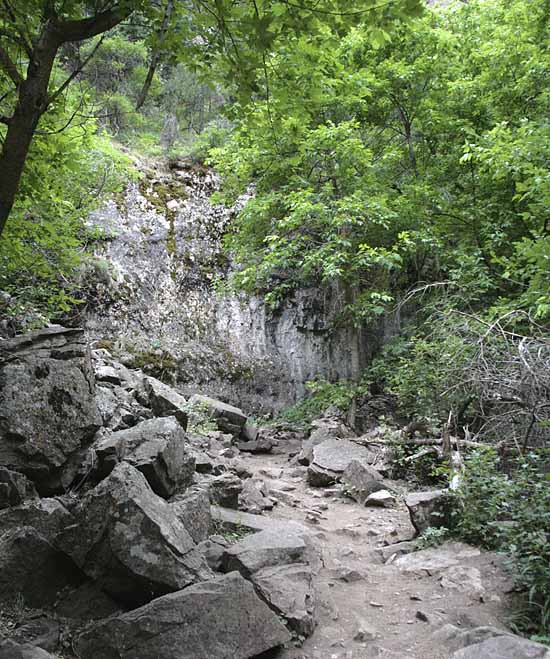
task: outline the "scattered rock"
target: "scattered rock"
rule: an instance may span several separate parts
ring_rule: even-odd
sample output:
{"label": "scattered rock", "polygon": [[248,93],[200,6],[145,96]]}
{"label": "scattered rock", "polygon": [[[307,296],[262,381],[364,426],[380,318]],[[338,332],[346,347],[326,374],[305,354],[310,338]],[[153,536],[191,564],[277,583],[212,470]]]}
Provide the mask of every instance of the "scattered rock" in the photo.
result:
{"label": "scattered rock", "polygon": [[377,635],[375,630],[365,624],[361,624],[356,632],[353,637],[354,641],[361,643],[369,642],[375,640]]}
{"label": "scattered rock", "polygon": [[119,599],[133,604],[148,601],[153,597],[177,590],[209,578],[211,573],[188,531],[177,517],[172,507],[152,491],[141,473],[124,461],[116,467],[110,475],[80,501],[73,511],[74,519],[73,524],[62,530],[55,542],[89,576],[96,580],[104,590]]}
{"label": "scattered rock", "polygon": [[195,543],[199,543],[203,541],[208,537],[212,523],[210,512],[210,499],[207,489],[199,485],[187,489],[185,493],[176,497],[169,505],[177,517],[189,533]]}
{"label": "scattered rock", "polygon": [[238,442],[238,448],[240,451],[253,453],[256,454],[266,453],[270,453],[275,445],[273,440],[268,437],[264,437],[260,436],[257,440],[251,441]]}
{"label": "scattered rock", "polygon": [[440,527],[445,525],[446,517],[447,492],[444,490],[435,490],[433,491],[420,492],[409,494],[405,499],[405,503],[409,511],[412,523],[419,535],[429,527]]}
{"label": "scattered rock", "polygon": [[221,571],[222,561],[224,552],[229,544],[222,536],[215,535],[203,541],[199,544],[199,548],[209,566],[212,570],[217,572]]}
{"label": "scattered rock", "polygon": [[88,345],[82,330],[53,326],[0,342],[0,407],[2,414],[0,425],[0,464],[10,469],[24,473],[34,482],[40,494],[45,495],[61,491],[70,484],[75,475],[69,460],[91,439],[102,423],[94,398],[95,384]]}
{"label": "scattered rock", "polygon": [[290,629],[305,637],[312,634],[315,626],[314,615],[314,595],[311,570],[309,566],[300,563],[264,568],[253,574],[251,579],[258,593],[272,609],[286,620]]}
{"label": "scattered rock", "polygon": [[376,491],[385,489],[382,483],[383,478],[380,473],[371,466],[365,462],[360,460],[352,460],[343,472],[341,481],[345,484],[347,493],[360,504],[364,505],[368,496]]}
{"label": "scattered rock", "polygon": [[438,547],[426,549],[409,554],[401,556],[395,560],[394,564],[402,571],[414,573],[420,576],[435,574],[439,573],[451,567],[459,564],[462,559],[477,556],[482,552],[478,549],[462,543],[454,542],[447,542]]}
{"label": "scattered rock", "polygon": [[328,439],[313,448],[313,457],[307,473],[307,480],[310,485],[314,487],[323,487],[328,486],[340,480],[342,474],[353,460],[360,460],[367,457],[368,451],[366,448],[346,439]]}
{"label": "scattered rock", "polygon": [[185,398],[172,388],[155,378],[149,376],[145,378],[143,382],[145,391],[148,397],[148,401],[154,415],[158,417],[164,417],[171,416],[175,417],[183,429],[186,430],[188,421],[187,408],[187,402]]}
{"label": "scattered rock", "polygon": [[138,645],[140,659],[249,659],[289,641],[291,636],[279,619],[256,594],[252,585],[234,572],[157,599],[142,607],[88,628],[75,642],[77,654],[83,659],[135,659]]}
{"label": "scattered rock", "polygon": [[234,474],[227,472],[208,481],[209,494],[211,503],[219,506],[236,509],[238,508],[239,496],[243,487],[243,483],[240,478]]}
{"label": "scattered rock", "polygon": [[339,566],[332,569],[331,574],[333,578],[347,583],[352,583],[365,580],[365,575],[358,570],[345,566]]}
{"label": "scattered rock", "polygon": [[70,513],[60,500],[55,498],[44,498],[25,502],[20,506],[8,508],[0,511],[0,535],[9,530],[15,530],[25,526],[33,527],[52,545],[59,531],[72,522]]}
{"label": "scattered rock", "polygon": [[58,648],[61,631],[61,626],[59,622],[49,615],[43,614],[35,614],[25,619],[20,625],[18,625],[12,637],[13,641],[22,644],[28,643],[33,646],[41,648],[45,650],[54,652]]}
{"label": "scattered rock", "polygon": [[308,564],[312,565],[316,563],[316,553],[307,534],[299,531],[294,526],[281,526],[269,529],[247,536],[242,540],[228,548],[224,553],[223,564],[226,571],[238,570],[243,576],[248,577],[263,568],[298,563]]}
{"label": "scattered rock", "polygon": [[550,651],[547,646],[513,635],[506,634],[501,636],[496,636],[456,651],[451,655],[450,659],[550,659]]}
{"label": "scattered rock", "polygon": [[265,495],[266,490],[265,483],[261,482],[257,482],[253,479],[247,479],[242,484],[242,489],[238,499],[238,509],[254,514],[261,514],[266,510],[271,510],[273,507],[273,501]]}
{"label": "scattered rock", "polygon": [[239,436],[247,420],[246,415],[238,408],[209,397],[200,395],[193,395],[189,400],[189,404],[194,407],[205,410],[215,421],[220,431],[229,433],[232,435]]}
{"label": "scattered rock", "polygon": [[396,498],[388,491],[383,489],[370,494],[367,498],[365,502],[366,506],[392,507],[396,505]]}

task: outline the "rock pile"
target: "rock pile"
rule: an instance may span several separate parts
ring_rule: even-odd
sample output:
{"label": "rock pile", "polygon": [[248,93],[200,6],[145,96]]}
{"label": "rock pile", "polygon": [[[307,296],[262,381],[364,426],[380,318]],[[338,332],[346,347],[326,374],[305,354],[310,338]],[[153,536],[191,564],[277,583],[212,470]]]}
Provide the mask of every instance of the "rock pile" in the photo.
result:
{"label": "rock pile", "polygon": [[[81,659],[101,658],[210,659],[254,657],[314,630],[314,597],[312,585],[313,554],[305,529],[279,527],[277,533],[259,531],[232,545],[220,535],[225,523],[211,519],[211,504],[260,513],[275,505],[261,479],[254,479],[239,459],[239,449],[253,453],[272,450],[277,443],[271,431],[262,435],[238,408],[197,394],[189,401],[168,385],[114,361],[106,350],[90,351],[82,332],[53,326],[0,344],[0,604],[10,605],[19,600],[24,607],[42,607],[48,633],[25,636],[23,624],[0,644],[0,657],[42,659],[70,645]],[[189,416],[198,406],[205,411],[218,429],[200,436],[187,431]]]}

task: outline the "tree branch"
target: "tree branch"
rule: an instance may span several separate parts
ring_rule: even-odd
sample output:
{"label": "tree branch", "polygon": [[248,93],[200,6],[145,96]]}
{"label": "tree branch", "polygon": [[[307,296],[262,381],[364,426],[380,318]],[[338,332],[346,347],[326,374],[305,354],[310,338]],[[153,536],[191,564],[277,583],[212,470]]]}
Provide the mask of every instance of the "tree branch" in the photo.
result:
{"label": "tree branch", "polygon": [[106,35],[104,33],[99,41],[94,47],[90,53],[84,60],[69,76],[57,90],[51,94],[48,100],[48,105],[61,95],[70,84],[85,67],[93,57],[96,53],[102,44],[104,40]]}
{"label": "tree branch", "polygon": [[80,41],[88,39],[98,35],[111,29],[130,16],[133,10],[130,8],[125,9],[119,8],[108,10],[85,19],[68,21],[54,21],[55,31],[61,43],[72,41]]}
{"label": "tree branch", "polygon": [[22,76],[4,48],[0,45],[0,67],[8,76],[17,87],[24,81]]}

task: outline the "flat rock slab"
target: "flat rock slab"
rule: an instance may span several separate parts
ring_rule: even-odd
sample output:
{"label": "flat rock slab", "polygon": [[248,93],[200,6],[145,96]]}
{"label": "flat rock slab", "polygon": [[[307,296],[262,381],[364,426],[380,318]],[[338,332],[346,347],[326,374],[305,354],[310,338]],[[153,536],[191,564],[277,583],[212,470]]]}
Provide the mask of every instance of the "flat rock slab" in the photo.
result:
{"label": "flat rock slab", "polygon": [[277,519],[272,517],[267,517],[230,509],[223,507],[214,505],[210,507],[212,520],[230,529],[235,530],[244,528],[253,531],[271,530],[276,531],[280,529],[290,529],[301,535],[310,533],[309,529],[298,522]]}
{"label": "flat rock slab", "polygon": [[438,547],[427,549],[401,556],[395,560],[394,565],[404,572],[414,573],[420,576],[435,574],[454,566],[458,565],[462,560],[481,555],[480,550],[465,544],[456,542],[445,543]]}
{"label": "flat rock slab", "polygon": [[245,578],[264,568],[297,563],[316,565],[318,558],[309,536],[291,527],[280,526],[279,528],[266,530],[247,536],[225,551],[223,559],[223,566],[226,571],[238,570]]}
{"label": "flat rock slab", "polygon": [[153,659],[249,659],[289,641],[290,634],[280,620],[256,594],[252,585],[234,572],[157,599],[142,607],[89,628],[76,640],[76,652],[81,659]]}
{"label": "flat rock slab", "polygon": [[73,512],[73,523],[58,534],[56,544],[89,576],[97,581],[104,590],[116,598],[134,605],[146,602],[153,598],[211,578],[212,574],[191,536],[170,505],[152,491],[141,473],[124,461],[116,467],[110,475],[80,501]]}

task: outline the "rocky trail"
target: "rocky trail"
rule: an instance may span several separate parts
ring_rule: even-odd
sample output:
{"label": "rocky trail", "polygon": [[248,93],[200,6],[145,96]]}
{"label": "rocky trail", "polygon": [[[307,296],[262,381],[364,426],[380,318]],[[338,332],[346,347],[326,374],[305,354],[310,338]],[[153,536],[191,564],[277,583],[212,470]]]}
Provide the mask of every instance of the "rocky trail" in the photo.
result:
{"label": "rocky trail", "polygon": [[213,659],[267,657],[283,659],[445,659],[512,659],[549,658],[547,648],[514,635],[506,628],[513,588],[500,556],[455,542],[419,550],[418,532],[438,522],[445,498],[442,491],[410,492],[410,484],[390,480],[392,456],[377,429],[358,436],[333,409],[313,423],[309,433],[282,426],[255,427],[241,409],[199,394],[186,399],[177,390],[120,362],[104,349],[91,350],[82,331],[55,326],[0,343],[0,659]]}

